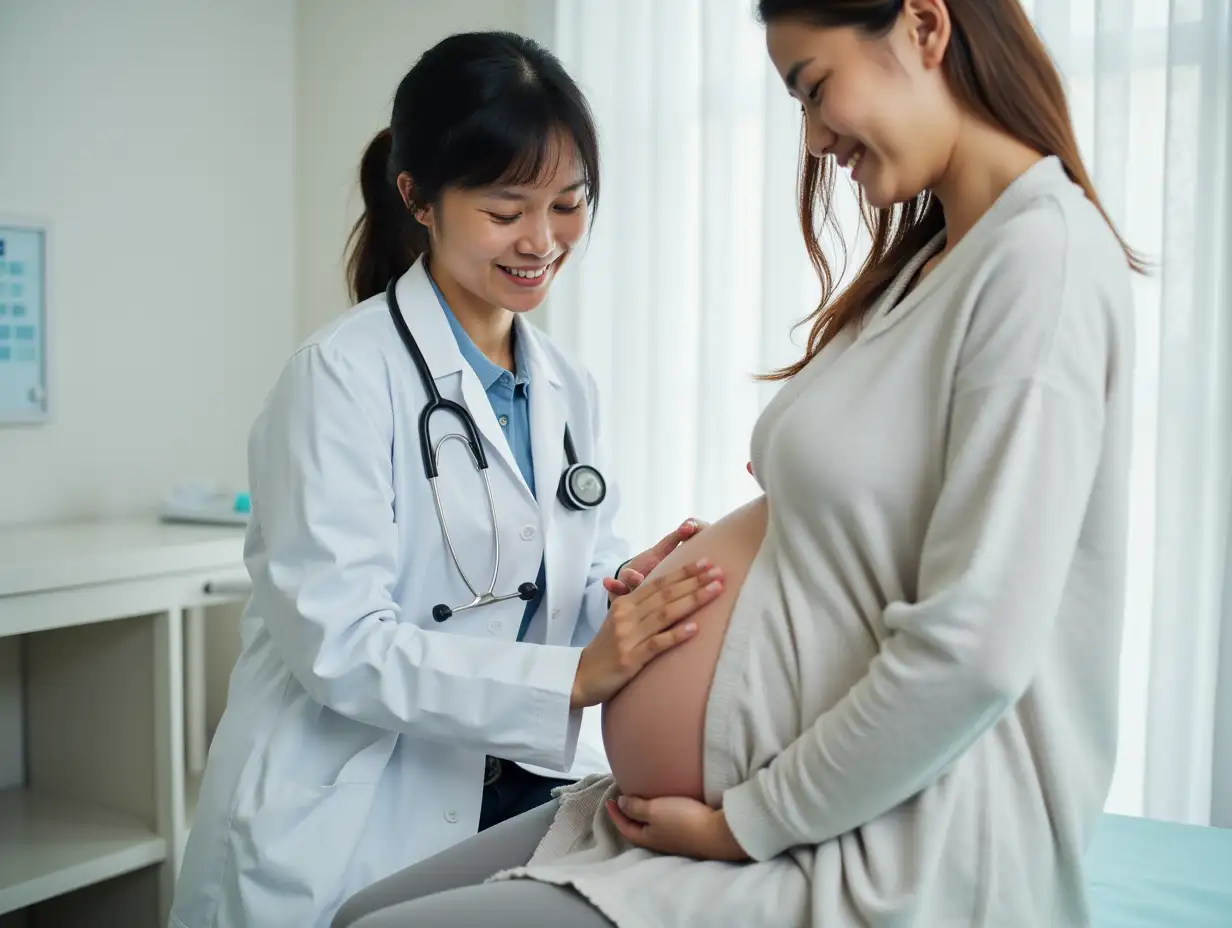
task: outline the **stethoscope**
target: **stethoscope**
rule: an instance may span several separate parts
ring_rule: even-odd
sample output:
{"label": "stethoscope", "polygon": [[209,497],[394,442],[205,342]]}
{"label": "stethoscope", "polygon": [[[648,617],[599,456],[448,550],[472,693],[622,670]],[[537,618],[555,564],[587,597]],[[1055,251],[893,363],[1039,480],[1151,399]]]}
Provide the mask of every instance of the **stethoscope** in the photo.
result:
{"label": "stethoscope", "polygon": [[[432,489],[436,512],[447,549],[460,575],[474,598],[470,603],[452,608],[444,604],[433,606],[432,615],[437,622],[443,622],[458,612],[513,599],[532,600],[540,593],[534,582],[523,582],[514,593],[495,595],[494,590],[499,569],[500,536],[495,505],[488,472],[488,462],[473,418],[464,406],[441,396],[425,360],[399,309],[394,278],[389,283],[386,293],[388,309],[395,326],[417,369],[429,398],[420,415],[418,424],[420,447],[426,476]],[[493,528],[493,563],[492,574],[486,591],[480,592],[469,579],[455,551],[442,507],[437,485],[439,476],[437,458],[440,447],[450,439],[462,440],[467,446],[477,469],[483,476]],[[567,465],[561,476],[556,497],[570,511],[594,510],[606,498],[606,483],[598,468],[579,463],[567,422],[564,431],[564,448]],[[466,433],[448,432],[433,447],[429,427],[432,414],[443,411],[451,412],[460,422]]]}

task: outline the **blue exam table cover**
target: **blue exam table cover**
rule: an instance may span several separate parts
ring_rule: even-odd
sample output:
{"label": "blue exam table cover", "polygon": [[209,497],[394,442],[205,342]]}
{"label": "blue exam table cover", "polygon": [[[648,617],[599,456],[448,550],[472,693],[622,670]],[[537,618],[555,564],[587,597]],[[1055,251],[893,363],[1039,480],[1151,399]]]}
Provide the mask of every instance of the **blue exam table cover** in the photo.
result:
{"label": "blue exam table cover", "polygon": [[1208,828],[1105,814],[1101,820],[1086,860],[1092,915],[1092,928],[1232,928],[1232,830]]}

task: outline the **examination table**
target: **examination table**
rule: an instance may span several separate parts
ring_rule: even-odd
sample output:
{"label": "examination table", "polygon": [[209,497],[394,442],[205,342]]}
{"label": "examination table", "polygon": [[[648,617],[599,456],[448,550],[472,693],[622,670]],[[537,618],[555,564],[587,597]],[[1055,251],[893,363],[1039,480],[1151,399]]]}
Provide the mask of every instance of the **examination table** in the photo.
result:
{"label": "examination table", "polygon": [[1183,825],[1111,815],[1104,815],[1088,855],[1088,878],[1094,928],[1232,928],[1232,830]]}

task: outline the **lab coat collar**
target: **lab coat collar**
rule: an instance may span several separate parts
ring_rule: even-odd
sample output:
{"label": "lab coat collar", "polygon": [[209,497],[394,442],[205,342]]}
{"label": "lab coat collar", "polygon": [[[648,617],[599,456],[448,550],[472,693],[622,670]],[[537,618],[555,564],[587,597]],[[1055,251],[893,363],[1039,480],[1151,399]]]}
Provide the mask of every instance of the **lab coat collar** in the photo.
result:
{"label": "lab coat collar", "polygon": [[519,313],[514,319],[515,335],[515,344],[520,355],[519,364],[524,357],[532,382],[547,382],[557,389],[562,388],[562,381],[557,365],[540,343],[538,331]]}
{"label": "lab coat collar", "polygon": [[[533,498],[477,375],[463,357],[448,321],[439,303],[421,257],[398,282],[395,290],[400,310],[407,325],[418,344],[438,389],[445,398],[460,399],[472,417],[486,447],[489,466],[494,466],[494,458],[503,462],[528,498]],[[454,417],[442,415],[434,419],[433,440],[437,440],[448,430],[460,430],[460,426],[453,423],[446,425],[445,420]],[[460,388],[454,385],[454,375],[460,375]]]}
{"label": "lab coat collar", "polygon": [[434,379],[439,385],[447,378],[464,370],[466,365],[446,318],[441,311],[421,257],[397,282],[395,289],[399,309],[407,326],[413,335]]}
{"label": "lab coat collar", "polygon": [[[476,373],[485,391],[490,391],[506,371],[483,354],[457,318],[431,274],[428,270],[427,277],[439,304],[444,313],[464,359]],[[515,332],[514,343],[514,353],[515,367],[513,374],[515,386],[519,384],[529,385],[530,373],[526,353],[522,338]]]}

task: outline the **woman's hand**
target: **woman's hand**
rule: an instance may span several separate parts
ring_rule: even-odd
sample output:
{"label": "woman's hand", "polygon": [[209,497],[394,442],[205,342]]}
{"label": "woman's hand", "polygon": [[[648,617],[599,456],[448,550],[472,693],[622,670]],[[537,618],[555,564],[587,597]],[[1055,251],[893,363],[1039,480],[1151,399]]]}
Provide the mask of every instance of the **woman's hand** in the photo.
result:
{"label": "woman's hand", "polygon": [[681,621],[720,595],[722,588],[722,571],[704,560],[657,577],[615,600],[595,637],[582,651],[574,683],[571,706],[575,708],[598,704],[612,697],[654,657],[692,637],[696,632],[696,623]]}
{"label": "woman's hand", "polygon": [[609,601],[626,594],[637,588],[651,571],[680,544],[703,529],[707,523],[691,517],[653,546],[626,562],[620,569],[617,578],[604,578],[603,583],[609,594]]}
{"label": "woman's hand", "polygon": [[631,843],[660,853],[697,859],[739,862],[750,860],[748,855],[734,838],[723,813],[695,800],[681,797],[667,797],[647,800],[622,795],[616,802],[607,802],[607,810],[617,830]]}

